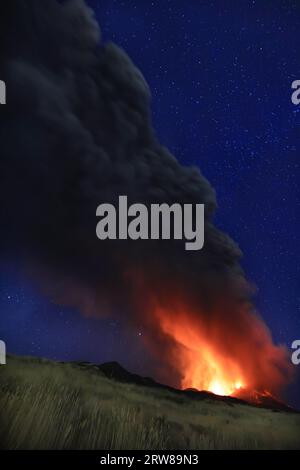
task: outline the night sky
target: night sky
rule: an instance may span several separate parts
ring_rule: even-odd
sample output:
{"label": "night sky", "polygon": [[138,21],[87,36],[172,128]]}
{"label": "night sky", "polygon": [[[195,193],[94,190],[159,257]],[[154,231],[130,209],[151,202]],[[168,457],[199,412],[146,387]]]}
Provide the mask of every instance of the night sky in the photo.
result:
{"label": "night sky", "polygon": [[[153,123],[161,142],[173,152],[181,163],[198,166],[216,190],[219,208],[215,218],[217,225],[231,235],[239,244],[244,254],[242,264],[248,278],[257,288],[256,305],[272,332],[276,343],[285,343],[289,348],[292,341],[300,338],[299,285],[299,244],[297,237],[299,230],[299,142],[300,108],[291,103],[291,82],[300,78],[299,56],[300,32],[300,4],[296,1],[167,1],[137,1],[89,0],[101,27],[103,40],[112,41],[123,47],[145,76],[152,93]],[[112,320],[84,319],[78,312],[52,304],[50,300],[43,297],[17,273],[18,265],[2,263],[0,275],[0,338],[6,341],[10,353],[44,356],[62,360],[80,359],[100,362],[116,360],[140,373],[147,373],[141,366],[138,358],[142,353],[142,331],[128,331],[120,324]],[[299,405],[299,380],[291,387],[288,397],[291,403]]]}

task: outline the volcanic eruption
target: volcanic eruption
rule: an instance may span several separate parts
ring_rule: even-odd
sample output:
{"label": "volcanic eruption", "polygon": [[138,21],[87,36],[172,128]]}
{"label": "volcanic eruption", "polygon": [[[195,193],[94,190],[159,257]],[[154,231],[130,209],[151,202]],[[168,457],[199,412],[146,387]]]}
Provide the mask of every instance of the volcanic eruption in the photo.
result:
{"label": "volcanic eruption", "polygon": [[[210,298],[208,290],[206,295],[197,291],[200,281],[190,289],[190,282],[186,285],[183,280],[177,279],[172,287],[168,282],[153,278],[141,282],[141,274],[137,280],[139,304],[136,310],[142,312],[146,345],[161,362],[159,372],[161,379],[177,388],[186,389],[206,390],[219,395],[230,395],[259,403],[263,396],[271,395],[280,396],[281,391],[291,378],[291,370],[285,346],[274,346],[271,333],[249,299],[236,298],[238,285],[230,292],[231,285],[220,287],[214,293],[214,297]],[[242,289],[241,283],[245,281],[241,279],[239,288]],[[173,282],[177,275],[173,272]]]}
{"label": "volcanic eruption", "polygon": [[[213,217],[216,206],[215,191],[197,168],[184,167],[158,140],[151,123],[149,89],[143,77],[123,51],[113,44],[102,44],[97,23],[82,0],[70,0],[65,2],[29,0],[13,0],[1,6],[0,22],[1,40],[0,72],[7,85],[7,105],[1,108],[1,128],[0,217],[5,223],[1,232],[1,256],[10,259],[17,259],[21,269],[37,283],[42,291],[57,303],[73,306],[84,315],[120,317],[130,329],[142,328],[145,347],[152,353],[157,378],[176,387],[204,389],[218,394],[235,395],[243,390],[276,393],[290,380],[291,368],[285,347],[274,344],[269,330],[255,309],[252,298],[253,290],[246,279],[240,265],[241,252],[237,245],[214,225]],[[129,203],[199,203],[205,205],[205,246],[200,252],[186,252],[181,240],[109,240],[100,242],[96,237],[96,208],[101,203],[115,203],[121,194],[127,195]]]}

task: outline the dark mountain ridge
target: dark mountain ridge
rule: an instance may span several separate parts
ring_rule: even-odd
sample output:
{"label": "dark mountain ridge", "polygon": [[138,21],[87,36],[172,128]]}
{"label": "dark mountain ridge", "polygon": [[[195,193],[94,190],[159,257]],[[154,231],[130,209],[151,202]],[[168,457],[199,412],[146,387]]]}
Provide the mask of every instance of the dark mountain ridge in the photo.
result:
{"label": "dark mountain ridge", "polygon": [[299,412],[268,393],[255,391],[250,392],[246,390],[240,391],[238,397],[217,395],[211,392],[202,390],[190,389],[180,390],[158,382],[151,378],[142,376],[129,372],[116,361],[108,362],[99,365],[83,361],[81,362],[72,362],[81,368],[98,371],[102,373],[108,378],[119,382],[154,388],[164,389],[179,395],[188,397],[195,400],[208,400],[225,402],[230,405],[235,404],[240,404],[263,408],[270,409],[276,412],[282,411],[289,412]]}

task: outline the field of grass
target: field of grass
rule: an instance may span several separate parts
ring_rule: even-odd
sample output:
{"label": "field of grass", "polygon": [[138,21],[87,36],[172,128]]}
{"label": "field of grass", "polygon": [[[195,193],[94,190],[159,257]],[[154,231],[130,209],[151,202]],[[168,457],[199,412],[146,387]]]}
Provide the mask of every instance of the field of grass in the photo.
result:
{"label": "field of grass", "polygon": [[272,411],[239,404],[232,404],[209,400],[197,401],[168,391],[121,383],[108,379],[96,370],[85,370],[74,364],[61,364],[39,359],[8,357],[7,365],[0,367],[0,448],[5,449],[99,449],[103,450],[126,449],[259,449],[300,449],[300,414]]}

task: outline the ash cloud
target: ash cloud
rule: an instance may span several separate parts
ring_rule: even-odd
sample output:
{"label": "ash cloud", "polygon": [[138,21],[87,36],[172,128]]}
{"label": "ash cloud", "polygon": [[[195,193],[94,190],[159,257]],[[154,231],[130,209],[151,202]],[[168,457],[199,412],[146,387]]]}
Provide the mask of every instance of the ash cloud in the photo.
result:
{"label": "ash cloud", "polygon": [[[190,319],[197,325],[197,315],[212,319],[215,305],[225,296],[234,307],[225,311],[220,321],[228,331],[238,331],[247,336],[244,316],[237,313],[241,306],[249,308],[248,320],[252,314],[251,291],[239,263],[241,252],[232,240],[214,226],[212,219],[216,206],[215,191],[197,168],[185,168],[157,139],[151,122],[149,89],[142,75],[123,51],[112,43],[103,44],[98,26],[91,12],[81,0],[58,2],[51,0],[12,0],[1,6],[0,19],[0,76],[7,84],[7,105],[0,109],[0,140],[1,144],[0,175],[1,256],[16,259],[48,295],[58,302],[75,306],[85,314],[101,316],[112,314],[123,316],[130,325],[142,325],[147,329],[149,342],[160,352],[170,347],[171,340],[162,340],[153,323],[149,306],[155,301],[172,306],[172,293],[190,305],[197,306]],[[95,234],[97,206],[103,202],[117,202],[118,195],[128,195],[128,203],[139,202],[146,204],[160,202],[205,203],[205,247],[199,252],[185,252],[182,242],[162,241],[115,241],[99,242]],[[277,370],[279,383],[286,374],[285,351],[276,349],[276,357],[272,367]]]}

